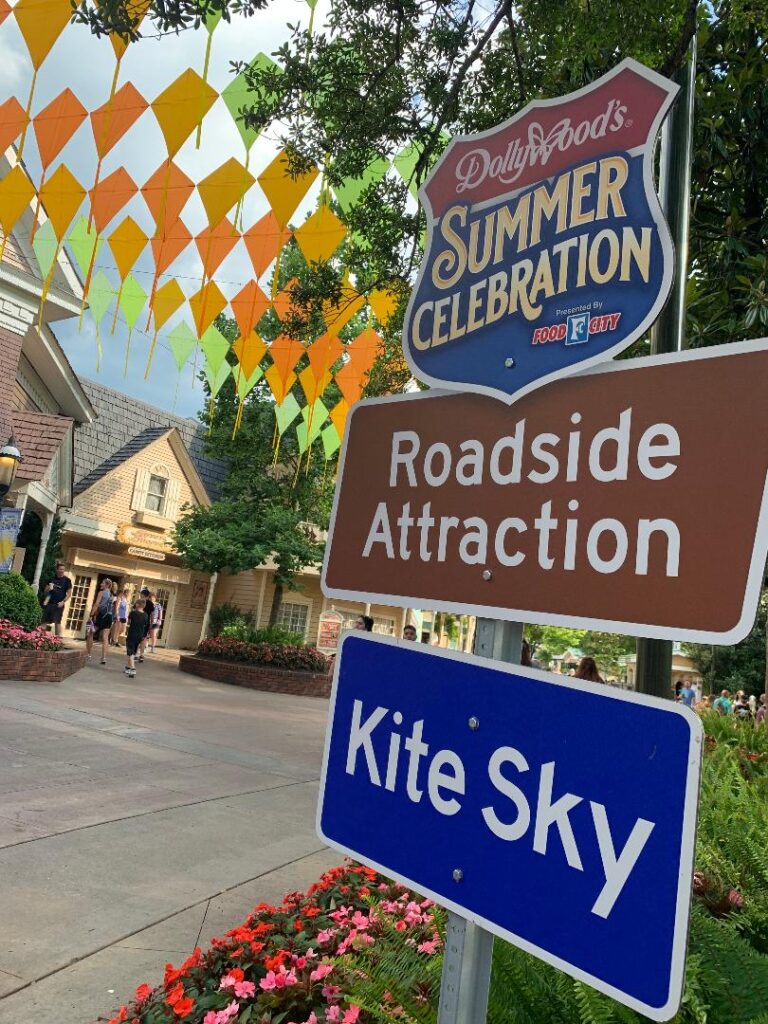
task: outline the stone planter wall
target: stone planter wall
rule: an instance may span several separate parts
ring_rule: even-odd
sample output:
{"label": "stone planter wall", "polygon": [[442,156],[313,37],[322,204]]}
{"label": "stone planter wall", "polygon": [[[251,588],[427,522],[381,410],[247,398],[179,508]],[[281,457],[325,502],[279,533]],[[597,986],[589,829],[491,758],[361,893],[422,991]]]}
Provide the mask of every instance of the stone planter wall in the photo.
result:
{"label": "stone planter wall", "polygon": [[41,651],[0,648],[0,680],[13,680],[47,682],[60,682],[86,665],[86,649],[65,649],[58,651]]}
{"label": "stone planter wall", "polygon": [[180,670],[211,680],[269,692],[275,692],[301,696],[329,697],[331,688],[331,675],[324,673],[306,672],[266,666],[252,665],[240,662],[232,662],[215,658],[207,658],[196,655],[181,655],[179,661]]}

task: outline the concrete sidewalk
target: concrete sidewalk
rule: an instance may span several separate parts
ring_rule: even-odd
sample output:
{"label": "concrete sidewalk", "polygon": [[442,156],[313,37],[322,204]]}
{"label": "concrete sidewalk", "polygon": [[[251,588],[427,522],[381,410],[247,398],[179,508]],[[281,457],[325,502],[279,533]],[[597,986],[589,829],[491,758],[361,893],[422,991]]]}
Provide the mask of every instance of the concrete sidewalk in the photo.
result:
{"label": "concrete sidewalk", "polygon": [[179,672],[170,657],[148,658],[132,682],[122,674],[123,656],[113,652],[106,666],[90,666],[61,684],[1,683],[0,695],[0,1024],[33,1018],[37,1024],[84,1024],[109,1017],[141,981],[157,983],[167,960],[178,964],[193,948],[242,921],[254,904],[307,886],[341,857],[324,848],[314,833],[314,816],[327,701],[262,693],[205,681]]}

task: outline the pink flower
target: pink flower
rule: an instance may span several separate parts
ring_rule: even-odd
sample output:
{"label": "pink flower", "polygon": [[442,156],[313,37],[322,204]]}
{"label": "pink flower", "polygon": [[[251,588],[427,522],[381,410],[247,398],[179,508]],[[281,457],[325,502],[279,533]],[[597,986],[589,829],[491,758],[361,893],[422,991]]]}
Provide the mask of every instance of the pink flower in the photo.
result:
{"label": "pink flower", "polygon": [[405,921],[399,919],[395,924],[395,929],[399,931],[403,931],[407,929],[407,925]]}
{"label": "pink flower", "polygon": [[217,1013],[216,1018],[216,1024],[228,1024],[231,1018],[237,1015],[239,1011],[239,1003],[234,999],[227,1007]]}
{"label": "pink flower", "polygon": [[320,981],[329,975],[333,970],[333,966],[326,964],[320,964],[310,973],[310,981]]}
{"label": "pink flower", "polygon": [[435,954],[440,947],[440,939],[434,939],[432,940],[426,940],[417,946],[418,951],[431,955]]}
{"label": "pink flower", "polygon": [[355,1024],[358,1020],[361,1011],[360,1007],[352,1005],[346,1012],[342,1020],[341,1024]]}
{"label": "pink flower", "polygon": [[735,908],[741,908],[744,904],[744,898],[737,890],[732,888],[728,894],[728,901],[731,906]]}
{"label": "pink flower", "polygon": [[327,1009],[326,1014],[326,1021],[334,1024],[340,1020],[341,1012],[339,1006],[332,1006]]}
{"label": "pink flower", "polygon": [[366,929],[370,923],[369,916],[363,915],[360,911],[356,911],[350,920],[356,929]]}
{"label": "pink flower", "polygon": [[297,978],[294,970],[286,971],[285,967],[281,965],[278,972],[268,971],[266,977],[260,980],[260,987],[265,991],[270,990],[286,988],[297,984]]}
{"label": "pink flower", "polygon": [[322,996],[329,1002],[338,997],[341,992],[340,986],[334,985],[326,985],[321,991]]}
{"label": "pink flower", "polygon": [[249,998],[254,996],[256,991],[255,984],[250,981],[240,981],[235,983],[234,990],[236,996],[240,998]]}
{"label": "pink flower", "polygon": [[325,929],[318,932],[317,940],[319,945],[324,945],[330,942],[333,936],[337,930],[332,928],[330,929]]}
{"label": "pink flower", "polygon": [[212,1010],[207,1013],[203,1019],[203,1024],[217,1024],[217,1015],[216,1011]]}

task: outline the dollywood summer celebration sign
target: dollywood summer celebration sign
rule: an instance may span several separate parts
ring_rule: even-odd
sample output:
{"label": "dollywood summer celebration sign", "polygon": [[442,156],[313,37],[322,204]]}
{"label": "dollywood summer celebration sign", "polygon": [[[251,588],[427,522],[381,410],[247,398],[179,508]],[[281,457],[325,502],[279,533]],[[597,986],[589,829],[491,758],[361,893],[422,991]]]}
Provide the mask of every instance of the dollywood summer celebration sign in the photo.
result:
{"label": "dollywood summer celebration sign", "polygon": [[484,133],[454,138],[421,189],[420,198],[427,215],[428,247],[404,319],[403,350],[416,377],[433,385],[495,396],[509,402],[554,379],[606,360],[624,349],[650,328],[664,306],[673,279],[672,244],[653,183],[653,151],[657,132],[678,90],[677,86],[629,58],[594,83],[563,98],[533,102],[509,121]]}

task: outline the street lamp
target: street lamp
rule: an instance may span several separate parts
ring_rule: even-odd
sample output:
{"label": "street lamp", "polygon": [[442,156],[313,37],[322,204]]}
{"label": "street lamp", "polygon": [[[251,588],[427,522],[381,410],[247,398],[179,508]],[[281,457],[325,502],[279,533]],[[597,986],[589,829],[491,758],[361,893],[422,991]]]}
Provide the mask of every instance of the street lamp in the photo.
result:
{"label": "street lamp", "polygon": [[19,462],[22,461],[22,454],[16,446],[15,438],[12,434],[7,444],[0,448],[0,501],[2,501],[8,493],[13,484]]}

